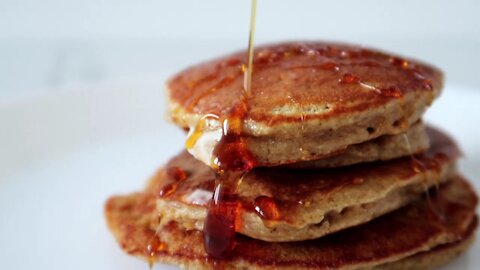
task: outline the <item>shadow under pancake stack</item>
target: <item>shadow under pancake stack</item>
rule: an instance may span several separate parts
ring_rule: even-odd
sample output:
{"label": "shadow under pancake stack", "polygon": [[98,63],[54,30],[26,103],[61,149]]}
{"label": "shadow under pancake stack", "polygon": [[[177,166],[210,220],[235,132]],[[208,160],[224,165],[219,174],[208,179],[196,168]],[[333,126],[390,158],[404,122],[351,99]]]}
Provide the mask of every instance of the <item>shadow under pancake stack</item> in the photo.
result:
{"label": "shadow under pancake stack", "polygon": [[108,225],[123,250],[148,261],[176,264],[185,269],[430,269],[445,264],[467,249],[473,241],[477,222],[476,214],[477,196],[469,183],[456,171],[456,164],[461,152],[453,140],[443,132],[423,123],[421,116],[442,90],[443,76],[439,70],[421,62],[357,46],[322,42],[291,42],[255,48],[251,89],[246,92],[243,81],[247,57],[245,52],[236,53],[188,68],[169,80],[167,87],[170,116],[174,123],[189,131],[185,150],[174,157],[153,176],[143,192],[109,198],[105,208]]}

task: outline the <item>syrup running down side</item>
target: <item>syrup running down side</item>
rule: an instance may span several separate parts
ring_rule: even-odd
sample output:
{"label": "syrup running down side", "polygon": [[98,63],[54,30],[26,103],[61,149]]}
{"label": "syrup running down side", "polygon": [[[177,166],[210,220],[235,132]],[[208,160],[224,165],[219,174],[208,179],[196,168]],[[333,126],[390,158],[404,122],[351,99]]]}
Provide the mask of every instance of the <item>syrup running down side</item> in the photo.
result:
{"label": "syrup running down side", "polygon": [[234,246],[234,238],[236,230],[238,208],[240,207],[240,203],[236,194],[237,186],[244,174],[254,168],[255,164],[255,160],[253,156],[246,147],[245,141],[240,135],[242,119],[244,118],[246,108],[243,102],[238,105],[224,121],[224,133],[214,150],[214,155],[215,159],[213,163],[217,166],[216,171],[215,189],[211,200],[208,206],[208,211],[204,227],[204,239],[205,247],[209,255],[217,259],[227,256]]}
{"label": "syrup running down side", "polygon": [[[248,49],[248,67],[242,66],[242,70],[244,74],[244,86],[245,88],[241,97],[223,119],[222,136],[214,149],[213,154],[214,159],[212,163],[216,166],[216,174],[215,187],[212,198],[208,206],[207,216],[204,223],[204,244],[206,252],[214,259],[221,259],[229,256],[235,245],[235,234],[237,230],[238,216],[238,212],[241,204],[236,193],[236,189],[244,174],[255,167],[255,159],[246,146],[245,138],[241,137],[243,124],[248,112],[247,99],[250,97],[251,91],[253,68],[253,43],[256,13],[256,0],[252,0],[252,7],[251,20]],[[211,92],[217,91],[217,86]]]}

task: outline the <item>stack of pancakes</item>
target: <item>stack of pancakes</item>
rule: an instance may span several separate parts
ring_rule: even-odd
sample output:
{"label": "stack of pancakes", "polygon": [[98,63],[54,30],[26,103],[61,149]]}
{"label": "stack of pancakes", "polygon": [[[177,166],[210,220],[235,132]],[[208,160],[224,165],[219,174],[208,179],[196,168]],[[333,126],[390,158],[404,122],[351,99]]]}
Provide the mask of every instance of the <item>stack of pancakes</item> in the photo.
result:
{"label": "stack of pancakes", "polygon": [[[260,47],[255,50],[252,88],[246,97],[243,85],[244,64],[247,60],[244,51],[189,68],[172,78],[167,85],[171,117],[176,124],[189,131],[187,150],[174,157],[152,177],[145,191],[125,196],[112,197],[106,204],[107,223],[123,249],[128,253],[149,260],[177,264],[187,269],[428,269],[444,264],[469,247],[472,242],[477,224],[475,212],[477,197],[469,183],[456,170],[456,163],[461,154],[454,141],[441,131],[425,125],[420,118],[442,88],[441,71],[423,63],[356,46],[317,42],[295,42]],[[224,256],[211,256],[204,244],[204,228],[219,177],[217,149],[230,126],[236,126],[236,137],[241,141],[242,151],[231,152],[235,159],[241,160],[247,156],[251,170],[243,171],[235,183],[235,195],[226,214],[233,216],[233,243]],[[240,101],[246,109],[239,119],[230,117]]]}

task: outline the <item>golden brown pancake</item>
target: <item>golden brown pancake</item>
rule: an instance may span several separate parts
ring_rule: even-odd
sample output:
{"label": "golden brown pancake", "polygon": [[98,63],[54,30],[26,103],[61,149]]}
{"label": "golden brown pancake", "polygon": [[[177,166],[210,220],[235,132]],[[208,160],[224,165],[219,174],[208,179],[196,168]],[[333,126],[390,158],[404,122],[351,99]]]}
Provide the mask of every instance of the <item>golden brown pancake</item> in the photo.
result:
{"label": "golden brown pancake", "polygon": [[[455,171],[455,164],[459,154],[459,150],[451,139],[440,131],[429,128],[432,146],[428,151],[420,155],[387,161],[326,170],[301,170],[281,168],[258,168],[244,175],[236,190],[241,206],[238,210],[239,225],[236,231],[254,238],[273,242],[296,241],[316,238],[349,227],[367,222],[381,215],[399,208],[419,198],[426,190],[447,180]],[[158,190],[157,209],[162,216],[162,224],[175,221],[188,229],[202,229],[207,212],[207,205],[212,196],[215,180],[215,174],[213,170],[184,151],[173,159],[151,179],[152,189]]]}
{"label": "golden brown pancake", "polygon": [[[247,112],[242,121],[242,136],[246,141],[248,150],[255,156],[257,166],[268,166],[319,159],[345,149],[349,145],[361,143],[385,135],[400,134],[419,119],[426,108],[439,93],[443,82],[443,76],[439,70],[421,62],[378,51],[357,46],[322,42],[292,42],[259,47],[255,49],[251,94],[246,101]],[[246,61],[246,52],[240,52],[188,68],[174,76],[167,84],[171,119],[183,128],[202,130],[202,136],[190,150],[193,155],[207,164],[211,164],[213,150],[222,133],[222,121],[242,99],[244,91],[242,70]]]}
{"label": "golden brown pancake", "polygon": [[458,241],[448,244],[441,245],[436,247],[431,250],[414,255],[401,260],[377,266],[372,269],[376,270],[420,270],[435,269],[444,265],[445,265],[457,257],[462,253],[466,251],[473,243],[475,239],[474,234]]}
{"label": "golden brown pancake", "polygon": [[414,269],[425,269],[441,264],[466,248],[470,242],[477,224],[475,213],[477,198],[471,186],[459,176],[455,176],[427,197],[403,208],[364,224],[315,240],[284,243],[269,243],[243,236],[237,235],[234,249],[230,256],[214,261],[208,257],[204,250],[202,232],[197,230],[185,230],[175,222],[171,222],[156,232],[158,215],[155,210],[155,195],[152,190],[127,196],[112,197],[107,203],[105,209],[108,224],[123,250],[130,254],[147,260],[177,264],[186,269],[211,269],[215,267],[222,269],[374,269],[378,267],[385,269],[392,269],[418,262],[423,262]]}

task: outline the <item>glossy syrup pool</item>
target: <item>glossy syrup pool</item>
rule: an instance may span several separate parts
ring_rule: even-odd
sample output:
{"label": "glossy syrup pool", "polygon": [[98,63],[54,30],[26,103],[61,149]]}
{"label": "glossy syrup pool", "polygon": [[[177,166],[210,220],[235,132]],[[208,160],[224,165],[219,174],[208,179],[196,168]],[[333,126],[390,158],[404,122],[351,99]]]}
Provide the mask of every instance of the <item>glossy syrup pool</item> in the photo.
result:
{"label": "glossy syrup pool", "polygon": [[204,245],[209,256],[216,260],[228,257],[231,255],[235,245],[235,236],[237,229],[239,226],[239,213],[241,205],[233,183],[241,178],[241,172],[224,172],[217,179],[213,197],[208,205],[208,209],[203,231],[204,235]]}

